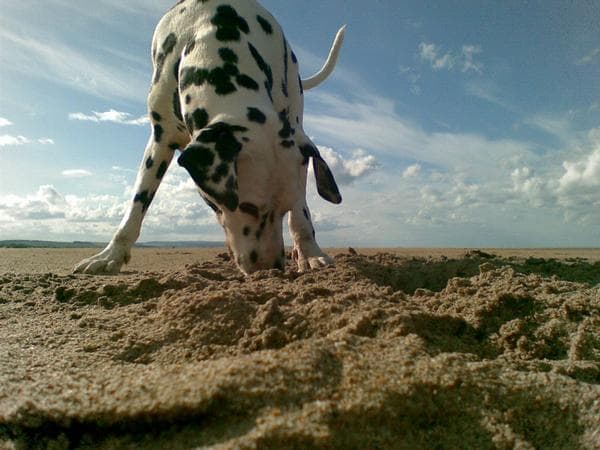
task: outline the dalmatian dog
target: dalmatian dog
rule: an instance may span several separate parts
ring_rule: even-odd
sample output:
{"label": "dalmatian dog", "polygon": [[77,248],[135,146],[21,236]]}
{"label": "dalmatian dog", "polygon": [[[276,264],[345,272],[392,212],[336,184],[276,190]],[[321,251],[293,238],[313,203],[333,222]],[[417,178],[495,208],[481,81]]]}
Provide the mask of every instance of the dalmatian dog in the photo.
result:
{"label": "dalmatian dog", "polygon": [[345,26],[339,30],[324,67],[317,74],[306,80],[300,79],[297,59],[275,18],[254,0],[180,0],[160,21],[155,31],[152,45],[153,81],[148,102],[152,130],[135,183],[135,195],[111,241],[103,251],[79,263],[73,271],[83,273],[117,273],[130,258],[130,249],[139,236],[143,219],[168,168],[176,151],[182,150],[177,162],[187,170],[224,229],[231,256],[241,271],[246,274],[262,269],[284,269],[283,217],[289,212],[289,227],[293,241],[293,255],[300,271],[331,265],[334,261],[318,247],[305,196],[308,163],[311,159],[319,194],[334,204],[341,203],[341,196],[331,171],[303,129],[303,90],[314,88],[327,78],[334,69],[343,40]]}

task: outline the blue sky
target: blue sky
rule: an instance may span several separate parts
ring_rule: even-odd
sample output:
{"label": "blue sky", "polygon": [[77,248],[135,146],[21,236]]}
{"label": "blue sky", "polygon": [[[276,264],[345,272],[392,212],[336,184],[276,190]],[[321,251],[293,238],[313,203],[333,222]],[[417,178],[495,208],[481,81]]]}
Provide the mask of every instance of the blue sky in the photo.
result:
{"label": "blue sky", "polygon": [[[278,18],[300,61],[302,76],[307,77],[321,66],[338,26],[349,25],[337,72],[322,87],[306,93],[305,126],[334,171],[344,198],[342,205],[329,205],[317,196],[311,179],[308,196],[320,243],[329,246],[376,246],[541,247],[600,246],[600,3],[587,1],[374,1],[308,0],[301,2],[265,0],[261,3]],[[112,0],[81,1],[59,0],[1,1],[0,28],[0,239],[109,240],[132,196],[132,186],[149,132],[145,104],[151,75],[150,44],[154,27],[172,1]],[[187,173],[173,163],[145,220],[141,240],[223,240],[223,233],[209,209],[201,202]]]}

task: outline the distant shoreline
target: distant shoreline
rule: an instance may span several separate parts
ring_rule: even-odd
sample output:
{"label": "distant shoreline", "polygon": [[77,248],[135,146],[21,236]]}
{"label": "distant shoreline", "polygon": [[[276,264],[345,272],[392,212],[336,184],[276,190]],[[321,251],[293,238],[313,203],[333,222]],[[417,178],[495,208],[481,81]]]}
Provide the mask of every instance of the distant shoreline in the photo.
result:
{"label": "distant shoreline", "polygon": [[[102,248],[106,246],[107,242],[75,241],[70,242],[56,241],[32,240],[0,240],[0,248],[57,248],[62,249],[75,248]],[[133,246],[144,248],[216,248],[223,247],[226,243],[215,241],[149,241],[137,243]]]}
{"label": "distant shoreline", "polygon": [[[31,240],[9,239],[11,240],[0,240],[0,248],[11,248],[15,249],[22,248],[50,248],[67,249],[71,248],[75,249],[86,248],[104,248],[108,242],[78,241],[73,241],[69,242],[63,241]],[[492,247],[481,246],[467,247],[459,246],[441,247],[413,246],[415,247],[394,246],[386,247],[356,246],[357,249],[370,249],[374,248],[397,249],[424,249],[439,250],[443,249],[462,250],[476,249],[491,250],[597,250],[599,247]],[[147,241],[134,244],[134,247],[143,248],[220,248],[225,246],[225,242],[221,241]],[[337,248],[328,245],[323,248]]]}

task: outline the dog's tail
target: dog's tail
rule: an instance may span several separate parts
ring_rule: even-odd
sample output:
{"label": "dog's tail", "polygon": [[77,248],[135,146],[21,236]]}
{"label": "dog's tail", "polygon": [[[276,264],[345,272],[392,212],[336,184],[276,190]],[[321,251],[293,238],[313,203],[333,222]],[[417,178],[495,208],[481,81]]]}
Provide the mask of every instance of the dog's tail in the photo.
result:
{"label": "dog's tail", "polygon": [[346,25],[345,25],[339,29],[337,33],[327,59],[324,65],[318,73],[306,79],[302,79],[303,90],[309,90],[315,88],[328,78],[334,69],[343,43],[345,33]]}

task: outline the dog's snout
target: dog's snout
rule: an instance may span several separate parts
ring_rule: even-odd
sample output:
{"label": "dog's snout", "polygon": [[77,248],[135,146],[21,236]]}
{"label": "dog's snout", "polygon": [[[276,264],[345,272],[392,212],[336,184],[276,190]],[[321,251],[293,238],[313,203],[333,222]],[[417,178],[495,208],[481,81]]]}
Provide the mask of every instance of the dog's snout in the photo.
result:
{"label": "dog's snout", "polygon": [[277,269],[283,271],[285,270],[285,261],[283,257],[279,255],[274,258],[265,258],[255,250],[253,250],[248,253],[239,255],[235,260],[239,267],[244,273],[249,274],[261,270]]}

